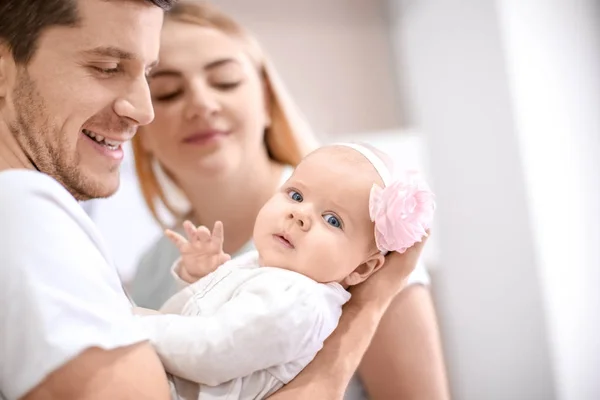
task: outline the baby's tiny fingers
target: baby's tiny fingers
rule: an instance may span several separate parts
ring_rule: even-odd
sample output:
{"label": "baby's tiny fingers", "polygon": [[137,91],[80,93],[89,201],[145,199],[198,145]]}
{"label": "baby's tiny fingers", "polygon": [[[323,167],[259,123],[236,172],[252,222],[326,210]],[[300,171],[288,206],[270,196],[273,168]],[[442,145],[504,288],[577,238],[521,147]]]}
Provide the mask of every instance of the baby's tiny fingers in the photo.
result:
{"label": "baby's tiny fingers", "polygon": [[183,247],[184,247],[189,243],[188,240],[178,233],[168,229],[166,230],[165,231],[165,236],[172,241],[175,246],[176,246],[181,252]]}
{"label": "baby's tiny fingers", "polygon": [[220,243],[222,243],[224,238],[224,230],[223,223],[220,221],[216,221],[214,225],[212,234],[213,238],[217,239]]}
{"label": "baby's tiny fingers", "polygon": [[196,239],[202,242],[206,242],[210,241],[211,237],[211,234],[209,230],[205,226],[201,226],[196,229]]}
{"label": "baby's tiny fingers", "polygon": [[188,220],[187,220],[183,222],[183,227],[187,237],[190,241],[194,240],[195,236],[196,228],[193,223]]}

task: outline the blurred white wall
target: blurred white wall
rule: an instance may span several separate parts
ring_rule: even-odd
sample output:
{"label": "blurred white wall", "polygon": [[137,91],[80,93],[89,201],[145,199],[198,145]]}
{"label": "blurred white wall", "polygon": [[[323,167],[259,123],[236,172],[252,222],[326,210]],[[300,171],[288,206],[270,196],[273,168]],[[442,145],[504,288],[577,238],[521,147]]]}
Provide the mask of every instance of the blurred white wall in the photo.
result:
{"label": "blurred white wall", "polygon": [[600,368],[600,298],[598,288],[600,281],[600,201],[598,193],[600,186],[600,37],[598,3],[594,1],[480,1],[458,0],[446,2],[390,0],[392,29],[398,66],[404,73],[414,128],[422,132],[427,142],[440,207],[438,222],[440,270],[434,271],[434,292],[440,312],[453,394],[455,399],[591,400],[600,398],[600,384],[593,376]]}
{"label": "blurred white wall", "polygon": [[460,400],[551,400],[555,397],[544,312],[526,190],[505,65],[504,47],[495,3],[490,1],[399,1],[391,1],[397,63],[406,75],[408,99],[412,106],[415,129],[421,132],[426,140],[439,207],[437,213],[440,267],[433,275],[433,289],[439,311],[453,397]]}
{"label": "blurred white wall", "polygon": [[534,228],[535,242],[553,360],[558,399],[600,399],[600,382],[597,378],[600,366],[600,2],[594,0],[534,1],[505,0],[498,2],[503,32],[514,113],[529,200],[530,219]]}

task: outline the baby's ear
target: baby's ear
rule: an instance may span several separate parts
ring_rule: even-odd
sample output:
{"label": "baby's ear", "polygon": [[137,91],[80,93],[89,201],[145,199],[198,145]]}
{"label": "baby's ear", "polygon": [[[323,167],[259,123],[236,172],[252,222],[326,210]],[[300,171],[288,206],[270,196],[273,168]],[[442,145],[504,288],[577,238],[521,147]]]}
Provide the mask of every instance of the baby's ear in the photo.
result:
{"label": "baby's ear", "polygon": [[356,268],[353,272],[344,279],[344,284],[348,286],[353,286],[363,282],[370,276],[378,270],[384,265],[385,257],[380,253],[378,253],[373,255],[363,263]]}

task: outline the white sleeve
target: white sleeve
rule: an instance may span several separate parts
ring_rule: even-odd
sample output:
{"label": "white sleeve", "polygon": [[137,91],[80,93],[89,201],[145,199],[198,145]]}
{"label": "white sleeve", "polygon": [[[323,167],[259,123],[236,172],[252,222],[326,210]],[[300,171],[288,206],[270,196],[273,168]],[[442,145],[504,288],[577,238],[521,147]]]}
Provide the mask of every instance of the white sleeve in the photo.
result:
{"label": "white sleeve", "polygon": [[0,173],[0,390],[7,400],[18,399],[35,387],[48,375],[75,357],[84,350],[93,347],[110,349],[143,341],[142,330],[136,329],[127,297],[123,291],[116,271],[107,260],[92,223],[76,201],[56,181],[38,172],[13,170]]}
{"label": "white sleeve", "polygon": [[165,314],[181,314],[183,309],[187,303],[193,296],[195,292],[192,290],[191,285],[188,285],[172,296],[159,308],[158,312]]}
{"label": "white sleeve", "polygon": [[322,346],[321,332],[328,328],[325,313],[303,285],[283,286],[279,283],[267,280],[265,273],[253,279],[213,315],[209,316],[153,315],[140,317],[167,371],[182,378],[210,386],[215,386],[233,379],[246,376],[254,372],[285,363],[296,359],[311,349],[316,353]]}
{"label": "white sleeve", "polygon": [[181,257],[178,257],[173,263],[170,269],[171,276],[174,280],[176,283],[178,288],[181,289],[185,288],[185,287],[189,286],[189,283],[185,281],[181,278],[179,274],[179,270],[181,259]]}
{"label": "white sleeve", "polygon": [[[258,253],[255,251],[251,251],[236,257],[218,266],[217,269],[227,268],[238,269],[253,269],[258,268]],[[182,279],[179,274],[179,264],[182,257],[178,257],[172,265],[170,271],[172,277],[180,289],[187,288],[190,284]],[[204,276],[205,277],[211,274],[210,273]]]}

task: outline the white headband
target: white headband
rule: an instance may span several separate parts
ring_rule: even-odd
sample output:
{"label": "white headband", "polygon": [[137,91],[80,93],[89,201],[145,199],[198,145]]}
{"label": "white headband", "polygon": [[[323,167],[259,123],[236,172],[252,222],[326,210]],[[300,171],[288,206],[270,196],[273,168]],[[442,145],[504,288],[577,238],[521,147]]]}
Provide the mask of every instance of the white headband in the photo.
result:
{"label": "white headband", "polygon": [[384,183],[383,188],[374,183],[369,196],[369,215],[375,226],[375,240],[378,248],[384,256],[391,251],[402,253],[426,236],[432,220],[435,207],[434,197],[427,184],[416,171],[407,171],[401,179],[393,179],[392,173],[381,158],[365,146],[353,143],[335,143],[339,145],[351,148],[363,155],[374,167]]}
{"label": "white headband", "polygon": [[354,143],[335,143],[334,145],[344,146],[349,147],[357,151],[363,155],[374,167],[382,179],[385,187],[389,186],[392,182],[392,174],[381,158],[372,151],[366,147],[362,145]]}

